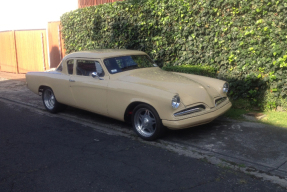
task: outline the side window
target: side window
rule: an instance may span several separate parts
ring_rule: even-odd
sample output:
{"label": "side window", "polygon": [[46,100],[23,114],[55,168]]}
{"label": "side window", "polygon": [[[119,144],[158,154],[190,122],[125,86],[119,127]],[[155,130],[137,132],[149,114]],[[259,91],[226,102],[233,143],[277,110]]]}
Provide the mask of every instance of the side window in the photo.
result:
{"label": "side window", "polygon": [[70,60],[67,61],[67,66],[68,74],[73,74],[73,73],[74,59]]}
{"label": "side window", "polygon": [[62,62],[61,62],[56,69],[56,71],[62,72],[63,68],[62,66]]}
{"label": "side window", "polygon": [[100,77],[102,77],[104,76],[104,72],[101,65],[98,61],[90,60],[77,60],[77,65],[76,69],[77,75],[87,76],[91,76],[93,72],[97,72]]}
{"label": "side window", "polygon": [[104,76],[104,72],[101,65],[98,61],[95,61],[96,71],[100,77],[103,77]]}

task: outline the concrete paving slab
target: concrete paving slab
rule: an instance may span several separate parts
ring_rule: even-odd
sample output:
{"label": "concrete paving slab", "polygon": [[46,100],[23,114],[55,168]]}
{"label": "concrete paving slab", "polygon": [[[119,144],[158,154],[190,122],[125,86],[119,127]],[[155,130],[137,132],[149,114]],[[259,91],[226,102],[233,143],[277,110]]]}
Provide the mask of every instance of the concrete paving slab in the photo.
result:
{"label": "concrete paving slab", "polygon": [[286,162],[287,154],[287,141],[286,143],[287,135],[287,129],[270,126],[264,124],[249,122],[228,120],[223,118],[220,118],[208,124],[188,129],[170,133],[165,139],[188,146],[195,147],[202,150],[206,150],[213,154],[225,159],[236,163],[242,166],[251,166],[261,170],[269,172],[277,170],[280,167],[281,176],[287,176],[287,170],[285,166],[279,167]]}
{"label": "concrete paving slab", "polygon": [[44,109],[44,106],[42,104],[41,97],[31,92],[26,86],[26,82],[24,81],[14,80],[3,78],[2,79],[0,75],[0,97],[8,99],[12,101],[19,101],[33,105],[41,108]]}

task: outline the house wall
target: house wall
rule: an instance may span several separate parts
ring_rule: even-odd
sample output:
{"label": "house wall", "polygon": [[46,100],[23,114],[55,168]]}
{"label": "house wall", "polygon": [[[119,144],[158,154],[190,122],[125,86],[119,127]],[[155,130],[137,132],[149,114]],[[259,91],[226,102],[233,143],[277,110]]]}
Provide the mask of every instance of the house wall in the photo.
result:
{"label": "house wall", "polygon": [[121,0],[78,0],[78,8],[81,8],[91,6],[97,5],[101,4],[114,2],[119,1],[123,1]]}

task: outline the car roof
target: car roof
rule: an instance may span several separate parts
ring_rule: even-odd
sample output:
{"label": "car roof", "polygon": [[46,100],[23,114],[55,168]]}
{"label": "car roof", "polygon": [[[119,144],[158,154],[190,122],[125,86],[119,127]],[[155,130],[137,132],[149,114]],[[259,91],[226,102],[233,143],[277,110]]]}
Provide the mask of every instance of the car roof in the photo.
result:
{"label": "car roof", "polygon": [[146,55],[146,53],[141,51],[134,50],[120,49],[97,49],[93,50],[87,51],[82,51],[71,53],[63,58],[65,59],[73,57],[82,58],[80,57],[87,58],[102,58],[100,59],[107,58],[120,56],[133,55]]}

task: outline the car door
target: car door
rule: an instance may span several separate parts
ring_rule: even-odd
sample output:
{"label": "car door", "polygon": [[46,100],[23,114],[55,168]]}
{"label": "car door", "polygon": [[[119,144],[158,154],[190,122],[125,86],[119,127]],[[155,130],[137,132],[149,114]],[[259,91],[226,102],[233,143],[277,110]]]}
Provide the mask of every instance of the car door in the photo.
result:
{"label": "car door", "polygon": [[[75,60],[74,75],[71,76],[69,81],[72,94],[75,99],[77,107],[97,113],[103,115],[107,115],[107,87],[109,78],[108,74],[104,71],[100,60],[96,59],[79,59],[81,58]],[[92,77],[92,72],[97,72],[100,77]]]}
{"label": "car door", "polygon": [[56,70],[56,72],[61,72],[59,73],[54,74],[50,80],[51,84],[50,86],[53,90],[56,97],[59,102],[65,104],[73,106],[75,106],[75,100],[72,94],[71,93],[70,84],[69,80],[70,80],[71,75],[73,75],[73,71],[74,65],[75,60],[72,58],[68,58],[70,59],[63,60]]}

